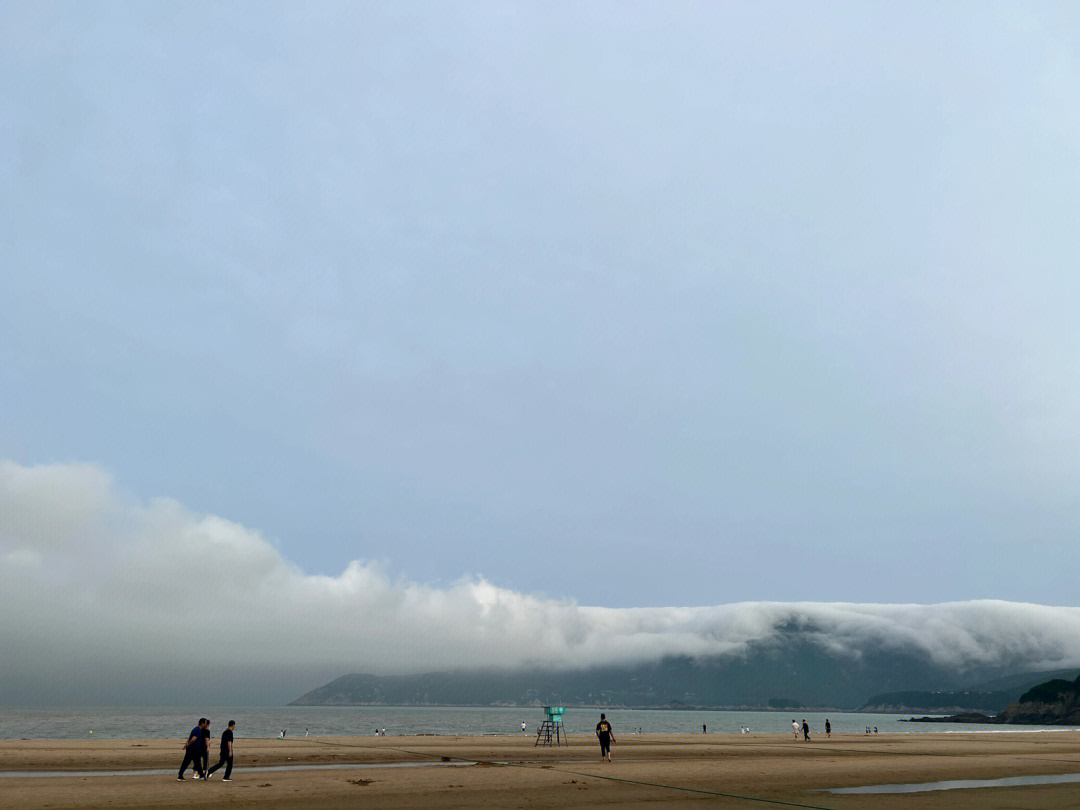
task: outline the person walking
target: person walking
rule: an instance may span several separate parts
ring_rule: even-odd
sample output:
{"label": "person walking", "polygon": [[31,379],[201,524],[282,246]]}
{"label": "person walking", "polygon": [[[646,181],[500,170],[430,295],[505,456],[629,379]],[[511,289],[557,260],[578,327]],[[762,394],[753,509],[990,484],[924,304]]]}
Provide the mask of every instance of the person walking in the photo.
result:
{"label": "person walking", "polygon": [[209,722],[206,718],[200,718],[197,724],[189,733],[187,740],[183,745],[184,757],[178,773],[177,781],[184,781],[184,773],[190,763],[192,766],[196,780],[201,777],[200,768],[204,724],[208,726]]}
{"label": "person walking", "polygon": [[800,728],[798,723],[793,719],[792,722],[792,727],[794,739],[798,741],[800,733]]}
{"label": "person walking", "polygon": [[803,742],[809,742],[810,738],[810,732],[808,723],[804,718],[802,724]]}
{"label": "person walking", "polygon": [[612,725],[606,719],[606,715],[601,713],[599,722],[596,727],[595,733],[600,744],[602,762],[603,761],[611,762],[610,748],[611,744],[615,742]]}
{"label": "person walking", "polygon": [[831,738],[831,726],[830,722],[828,718],[826,718],[825,723],[825,731],[827,738]]}
{"label": "person walking", "polygon": [[522,720],[521,723],[521,730],[523,734],[527,734],[527,726],[526,721]]}
{"label": "person walking", "polygon": [[221,734],[220,744],[219,761],[206,772],[206,779],[210,779],[213,774],[224,765],[225,771],[222,781],[227,782],[231,781],[231,775],[234,758],[233,750],[234,742],[234,732],[236,724],[234,720],[230,720],[225,731]]}
{"label": "person walking", "polygon": [[207,774],[209,755],[208,753],[210,744],[211,732],[210,730],[211,722],[207,719],[202,731],[202,745],[200,753],[201,761],[201,768],[202,776],[205,780]]}

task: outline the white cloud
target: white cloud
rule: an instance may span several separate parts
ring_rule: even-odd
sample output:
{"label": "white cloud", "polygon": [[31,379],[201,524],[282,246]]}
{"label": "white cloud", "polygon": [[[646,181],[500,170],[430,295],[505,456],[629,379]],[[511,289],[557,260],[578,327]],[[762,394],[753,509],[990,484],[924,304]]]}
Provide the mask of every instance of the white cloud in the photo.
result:
{"label": "white cloud", "polygon": [[122,493],[107,473],[87,465],[24,466],[0,460],[0,640],[18,683],[61,683],[66,679],[103,678],[118,682],[183,677],[228,666],[238,670],[296,674],[391,673],[451,668],[508,667],[556,661],[572,667],[653,659],[670,653],[700,656],[740,652],[749,642],[767,640],[784,622],[804,622],[824,645],[856,655],[869,644],[922,648],[936,662],[966,665],[1022,660],[1034,668],[1080,664],[1080,608],[984,601],[929,605],[885,605],[822,603],[747,603],[689,608],[610,609],[546,599],[501,588],[481,578],[466,578],[445,589],[391,578],[379,563],[357,560],[336,577],[304,574],[255,531],[219,517],[197,515],[168,498],[140,504]]}

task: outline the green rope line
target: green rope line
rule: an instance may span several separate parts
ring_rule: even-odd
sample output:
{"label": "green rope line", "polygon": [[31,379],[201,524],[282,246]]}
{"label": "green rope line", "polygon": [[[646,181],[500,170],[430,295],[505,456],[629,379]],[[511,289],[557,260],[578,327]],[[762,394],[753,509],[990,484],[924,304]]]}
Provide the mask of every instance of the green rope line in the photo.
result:
{"label": "green rope line", "polygon": [[[355,743],[338,743],[304,738],[309,742],[330,746],[384,751],[389,750],[433,760],[437,755],[441,761],[475,762],[480,764],[505,767],[515,767],[535,770],[542,769],[558,773],[627,784],[665,789],[725,798],[813,810],[836,810],[825,806],[697,788],[638,780],[601,774],[580,772],[554,766],[534,763],[494,762],[457,756],[416,751],[394,746],[374,746]],[[951,758],[961,755],[941,752],[912,752],[816,745],[799,745],[798,750],[830,751],[838,753],[865,753],[887,755],[945,757]],[[772,748],[789,749],[787,744],[762,741],[752,745],[756,748]],[[688,744],[674,741],[650,741],[650,745],[660,744],[674,746]],[[729,745],[721,742],[704,741],[696,745],[720,746]],[[1054,760],[1043,758],[1030,758],[1074,764],[1075,760]]]}
{"label": "green rope line", "polygon": [[374,746],[359,744],[338,743],[305,738],[307,742],[330,746],[378,750],[390,750],[431,759],[437,756],[443,761],[475,762],[480,764],[504,767],[515,767],[535,770],[542,769],[564,774],[641,786],[653,787],[719,797],[773,804],[810,810],[835,810],[823,806],[723,792],[705,789],[636,780],[599,774],[577,772],[558,767],[526,763],[498,762],[424,752],[419,752],[392,746]]}
{"label": "green rope line", "polygon": [[[636,780],[599,774],[583,773],[549,766],[550,770],[559,773],[641,786],[646,786],[740,800],[774,804],[791,807],[804,808],[811,810],[835,810],[833,808],[774,799],[730,793],[705,789]],[[522,763],[503,763],[510,766],[530,768],[535,767]]]}
{"label": "green rope line", "polygon": [[725,748],[742,748],[790,750],[796,749],[821,752],[861,754],[873,754],[887,756],[915,756],[951,758],[964,755],[945,752],[931,752],[927,751],[917,752],[898,750],[886,750],[871,748],[851,747],[849,743],[828,744],[824,743],[798,743],[763,740],[741,741],[737,743],[704,740],[691,742],[664,740],[651,740],[647,742],[643,741],[626,742],[625,745],[646,744],[652,746],[668,746],[672,747],[692,745]]}

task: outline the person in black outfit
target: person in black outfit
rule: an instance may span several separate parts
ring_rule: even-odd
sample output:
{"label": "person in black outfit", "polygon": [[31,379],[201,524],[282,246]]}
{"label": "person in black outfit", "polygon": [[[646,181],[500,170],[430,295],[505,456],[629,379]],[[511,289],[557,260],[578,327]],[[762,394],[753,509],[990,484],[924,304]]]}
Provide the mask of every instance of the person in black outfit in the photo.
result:
{"label": "person in black outfit", "polygon": [[615,741],[613,734],[613,730],[604,713],[602,713],[595,732],[600,744],[602,761],[606,761],[611,762],[610,749],[611,744]]}
{"label": "person in black outfit", "polygon": [[802,722],[802,729],[804,743],[810,741],[810,732],[808,722],[804,719]]}
{"label": "person in black outfit", "polygon": [[211,775],[224,765],[225,771],[223,781],[231,781],[231,773],[233,765],[233,749],[235,721],[229,720],[227,729],[222,733],[220,743],[220,755],[218,763],[209,769],[206,774],[206,778],[209,779]]}
{"label": "person in black outfit", "polygon": [[208,773],[207,769],[209,756],[208,757],[209,744],[211,736],[210,726],[211,722],[207,720],[202,732],[201,763],[202,774],[204,779],[207,777]]}
{"label": "person in black outfit", "polygon": [[830,722],[828,718],[826,718],[825,725],[825,732],[827,737],[831,739],[831,726]]}
{"label": "person in black outfit", "polygon": [[185,754],[177,777],[179,781],[184,781],[184,773],[190,763],[192,767],[196,778],[200,778],[205,771],[201,770],[203,743],[203,729],[209,725],[209,720],[205,718],[200,718],[196,726],[189,733],[189,737],[183,746]]}

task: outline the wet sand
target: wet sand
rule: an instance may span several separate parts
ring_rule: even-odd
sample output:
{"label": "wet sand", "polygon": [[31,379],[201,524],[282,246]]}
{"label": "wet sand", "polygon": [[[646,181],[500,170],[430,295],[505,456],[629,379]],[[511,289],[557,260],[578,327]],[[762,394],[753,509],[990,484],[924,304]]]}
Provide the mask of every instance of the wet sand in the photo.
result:
{"label": "wet sand", "polygon": [[[595,739],[575,736],[568,747],[536,748],[529,737],[430,737],[239,739],[232,783],[220,782],[221,771],[210,782],[174,780],[182,755],[180,740],[0,741],[0,771],[24,774],[0,777],[0,806],[18,808],[86,808],[168,806],[313,808],[326,810],[357,806],[403,810],[426,808],[649,808],[688,807],[935,808],[977,807],[987,810],[1080,807],[1080,784],[1031,785],[900,794],[838,795],[825,792],[830,788],[961,779],[986,779],[1030,775],[1080,773],[1080,732],[1048,733],[849,735],[798,743],[783,735],[625,735],[613,748],[614,763],[600,763]],[[404,763],[475,763],[456,767],[388,767]],[[355,765],[363,767],[310,770],[304,766]],[[257,771],[269,766],[291,766],[288,770]],[[124,776],[121,771],[165,770]],[[41,776],[76,771],[79,775]]]}

